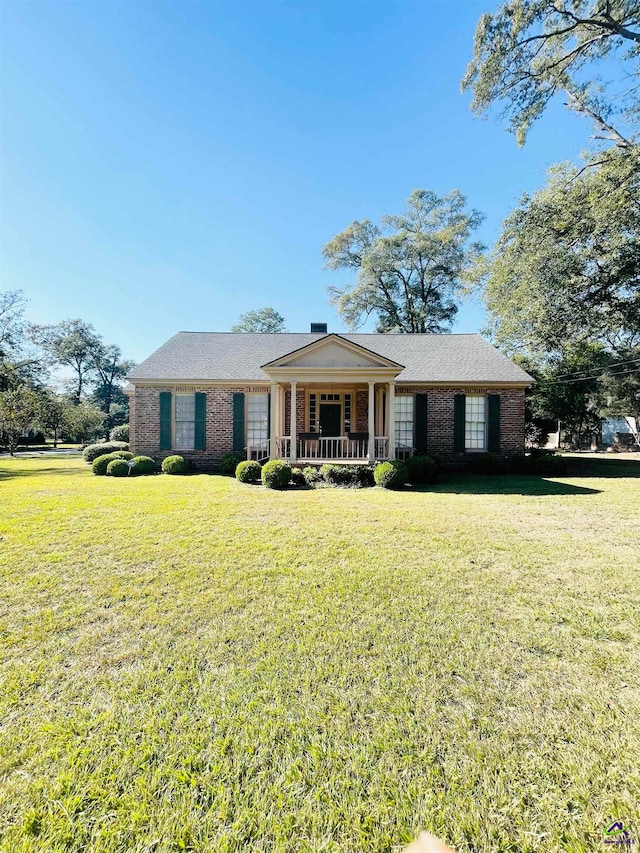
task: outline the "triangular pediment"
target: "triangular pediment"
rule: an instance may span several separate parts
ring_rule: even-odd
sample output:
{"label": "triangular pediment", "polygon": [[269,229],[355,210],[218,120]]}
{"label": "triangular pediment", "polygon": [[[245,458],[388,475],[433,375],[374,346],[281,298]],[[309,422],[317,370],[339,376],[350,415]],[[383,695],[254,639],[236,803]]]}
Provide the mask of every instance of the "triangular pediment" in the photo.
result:
{"label": "triangular pediment", "polygon": [[336,369],[345,368],[374,369],[379,368],[387,370],[394,368],[401,370],[403,366],[383,356],[344,338],[336,334],[330,334],[301,348],[285,354],[281,357],[263,365],[263,369],[288,367],[293,368],[321,368]]}

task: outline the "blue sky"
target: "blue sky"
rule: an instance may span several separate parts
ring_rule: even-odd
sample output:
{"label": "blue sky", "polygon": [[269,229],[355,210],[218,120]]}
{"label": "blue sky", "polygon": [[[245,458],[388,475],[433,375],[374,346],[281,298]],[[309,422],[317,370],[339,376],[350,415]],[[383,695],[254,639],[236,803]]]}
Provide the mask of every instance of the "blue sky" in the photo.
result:
{"label": "blue sky", "polygon": [[[478,236],[490,245],[518,196],[539,186],[550,163],[579,156],[590,128],[557,103],[544,115],[521,150],[495,116],[486,121],[474,118],[458,86],[470,56],[475,25],[481,13],[495,8],[493,2],[191,2],[5,2],[1,4],[0,141],[2,165],[0,207],[0,290],[23,288],[30,301],[28,316],[40,324],[77,316],[93,323],[107,341],[120,344],[127,356],[141,360],[177,330],[226,330],[244,310],[271,305],[283,313],[291,331],[306,330],[310,321],[328,321],[331,331],[344,328],[328,303],[325,286],[347,282],[346,274],[323,271],[321,252],[324,243],[355,219],[377,219],[382,213],[399,211],[412,189],[461,190],[487,218]],[[481,305],[464,304],[453,331],[476,331],[484,324]]]}

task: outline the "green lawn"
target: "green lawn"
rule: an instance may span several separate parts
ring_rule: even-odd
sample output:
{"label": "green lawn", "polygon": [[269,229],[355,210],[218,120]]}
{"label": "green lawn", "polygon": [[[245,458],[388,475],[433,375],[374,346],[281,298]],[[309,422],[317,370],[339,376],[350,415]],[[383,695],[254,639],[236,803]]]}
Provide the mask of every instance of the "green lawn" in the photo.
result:
{"label": "green lawn", "polygon": [[617,458],[582,462],[582,475],[546,481],[532,478],[453,478],[425,492],[392,493],[374,489],[270,492],[216,476],[96,479],[80,459],[0,459],[0,848],[4,851],[314,851],[398,851],[423,827],[464,851],[604,851],[604,829],[613,818],[638,819],[640,751],[639,631],[640,463]]}

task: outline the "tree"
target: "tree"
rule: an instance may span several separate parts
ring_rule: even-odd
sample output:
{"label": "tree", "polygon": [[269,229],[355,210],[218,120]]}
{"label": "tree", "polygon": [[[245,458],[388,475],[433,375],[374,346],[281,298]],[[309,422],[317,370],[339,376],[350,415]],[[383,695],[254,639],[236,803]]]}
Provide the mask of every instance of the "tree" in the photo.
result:
{"label": "tree", "polygon": [[30,389],[24,387],[0,392],[0,430],[3,440],[9,451],[10,455],[14,455],[20,439],[34,426],[38,411],[38,398],[36,393]]}
{"label": "tree", "polygon": [[605,402],[603,387],[603,378],[611,361],[611,356],[602,345],[588,342],[581,342],[566,347],[562,355],[551,358],[539,377],[530,397],[530,406],[534,418],[559,420],[565,433],[576,446],[580,447],[584,436],[599,431],[601,415]]}
{"label": "tree", "polygon": [[128,399],[122,388],[122,383],[135,364],[132,360],[123,360],[121,349],[116,345],[101,345],[94,351],[93,360],[97,381],[92,394],[93,399],[104,413],[105,437],[108,437],[109,430],[115,425],[117,421],[122,422],[128,418]]}
{"label": "tree", "polygon": [[[634,0],[508,0],[493,14],[482,14],[476,29],[473,56],[462,82],[462,91],[473,90],[472,110],[478,114],[486,113],[493,103],[502,104],[502,117],[506,118],[519,143],[523,144],[529,129],[557,93],[565,92],[568,107],[593,120],[598,132],[597,137],[624,149],[630,148],[636,138],[640,105],[639,67],[640,53],[640,5]],[[623,72],[613,81],[602,80],[602,72],[613,69],[617,64]]]}
{"label": "tree", "polygon": [[610,150],[596,169],[583,170],[567,164],[552,169],[547,185],[531,196],[524,196],[518,207],[506,220],[492,256],[484,295],[489,315],[489,329],[496,344],[508,351],[526,352],[544,358],[549,352],[560,354],[569,343],[591,340],[600,342],[615,354],[640,342],[640,170],[622,152]]}
{"label": "tree", "polygon": [[21,290],[0,293],[0,360],[15,358],[16,352],[20,348],[25,328],[24,313],[26,300]]}
{"label": "tree", "polygon": [[56,393],[49,388],[44,394],[40,394],[37,421],[47,434],[53,433],[53,446],[57,447],[59,437],[64,431],[68,430],[73,420],[75,404],[68,397]]}
{"label": "tree", "polygon": [[22,290],[0,293],[0,391],[19,388],[23,386],[38,387],[44,379],[44,370],[41,360],[26,350],[26,324],[24,318],[26,300]]}
{"label": "tree", "polygon": [[97,436],[102,427],[105,417],[103,412],[97,407],[84,401],[81,401],[73,406],[67,413],[66,428],[71,436],[79,443],[85,443],[89,440]]}
{"label": "tree", "polygon": [[350,329],[356,328],[372,316],[376,318],[378,332],[441,332],[449,327],[457,311],[456,298],[461,290],[463,280],[477,261],[483,249],[480,244],[470,242],[471,234],[483,219],[480,213],[466,210],[466,198],[456,190],[441,198],[432,191],[416,190],[409,197],[405,214],[383,216],[379,226],[369,221],[356,221],[325,245],[323,252],[327,268],[357,270],[357,282],[341,288],[329,287],[330,299]]}
{"label": "tree", "polygon": [[75,387],[73,393],[74,398],[78,403],[82,398],[85,385],[95,368],[95,358],[102,345],[102,341],[91,325],[79,319],[63,321],[55,325],[31,326],[30,333],[32,340],[42,348],[52,363],[70,367],[75,372]]}
{"label": "tree", "polygon": [[284,317],[272,307],[266,307],[258,310],[251,310],[240,316],[238,320],[231,328],[231,332],[242,333],[256,332],[269,333],[277,333],[286,331]]}

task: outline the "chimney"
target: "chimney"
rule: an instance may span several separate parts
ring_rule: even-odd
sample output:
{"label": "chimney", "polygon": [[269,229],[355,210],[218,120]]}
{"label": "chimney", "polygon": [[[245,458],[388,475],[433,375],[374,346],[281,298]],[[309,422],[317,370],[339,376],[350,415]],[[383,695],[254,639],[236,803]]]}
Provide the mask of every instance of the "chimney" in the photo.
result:
{"label": "chimney", "polygon": [[310,325],[310,332],[318,334],[327,334],[327,323],[313,323],[313,321]]}

